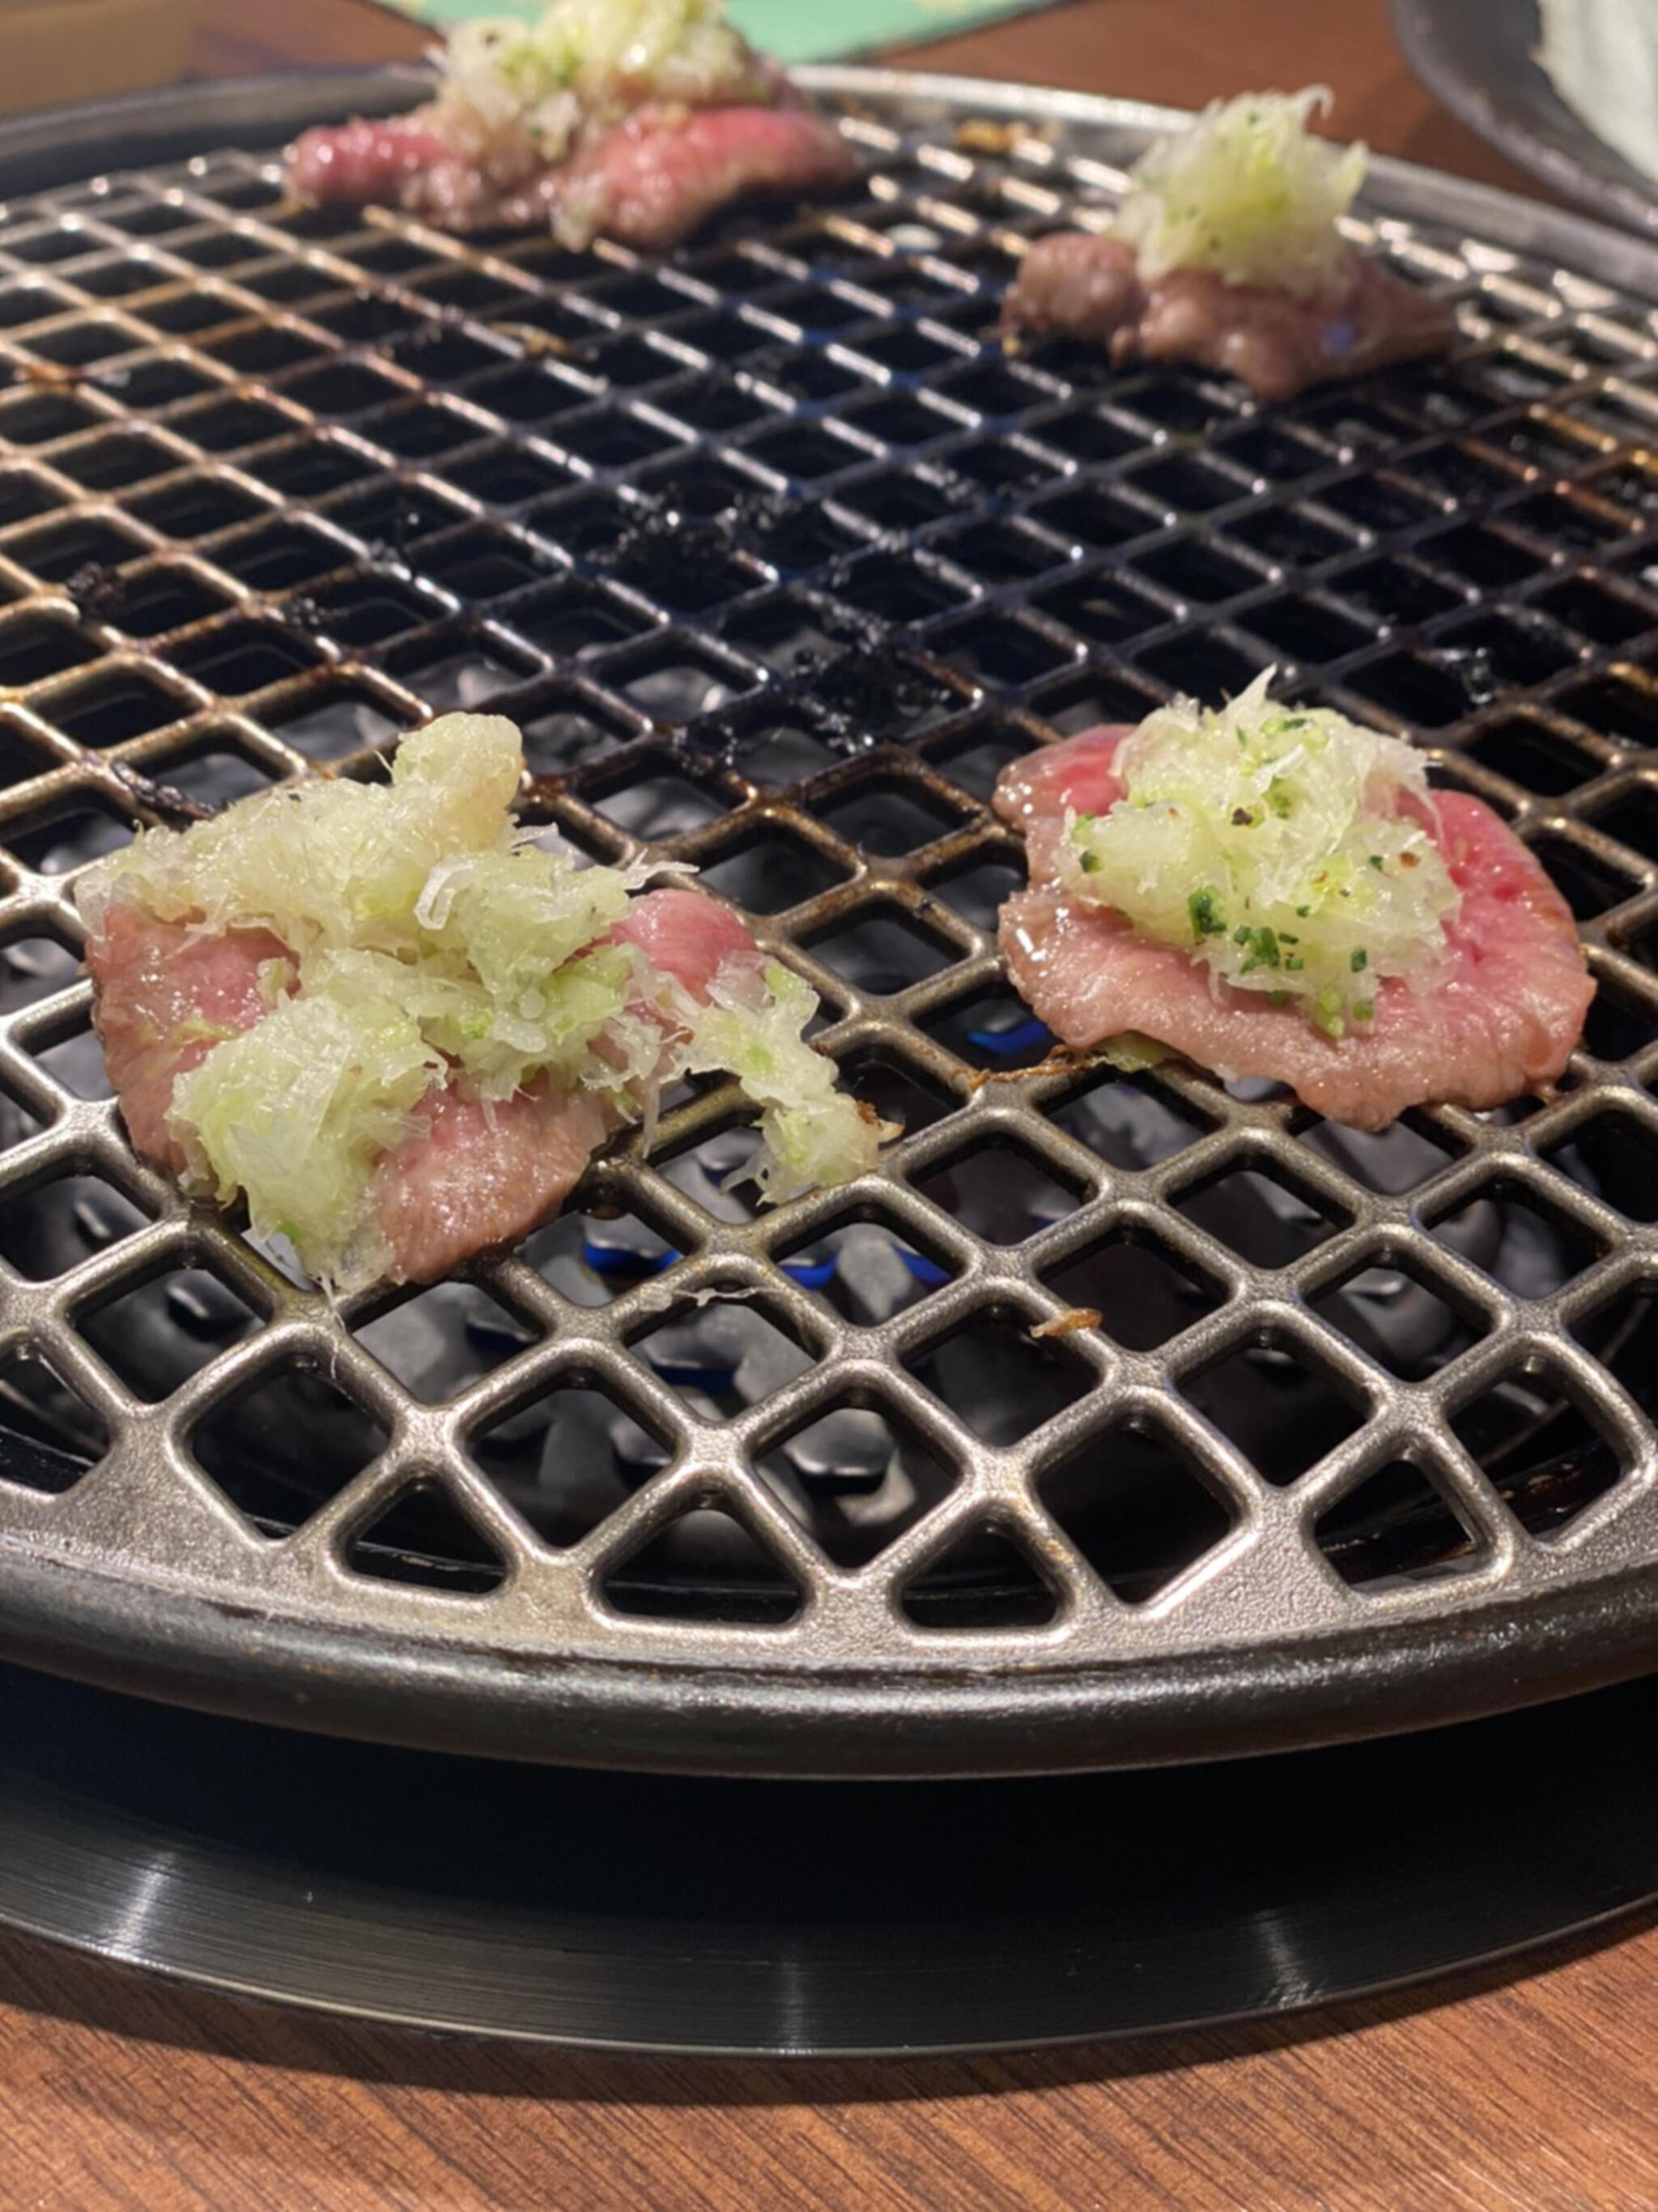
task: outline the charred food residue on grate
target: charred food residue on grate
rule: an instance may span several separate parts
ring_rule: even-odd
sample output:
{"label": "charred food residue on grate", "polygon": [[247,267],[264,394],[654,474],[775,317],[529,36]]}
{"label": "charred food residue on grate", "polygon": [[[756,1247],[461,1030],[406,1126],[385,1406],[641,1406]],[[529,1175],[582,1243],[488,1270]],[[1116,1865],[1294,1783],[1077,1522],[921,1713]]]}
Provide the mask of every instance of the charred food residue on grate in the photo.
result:
{"label": "charred food residue on grate", "polygon": [[[525,240],[459,244],[401,217],[288,209],[272,162],[235,154],[11,205],[0,223],[0,946],[5,1543],[166,1575],[312,1623],[586,1656],[738,1656],[757,1668],[1163,1658],[1467,1614],[1658,1559],[1650,1429],[1658,1200],[1658,337],[1640,301],[1428,221],[1381,222],[1378,250],[1461,301],[1458,353],[1262,414],[1224,380],[1103,368],[1080,348],[1009,362],[987,337],[1023,241],[1114,187],[1087,128],[974,142],[872,94],[847,126],[870,165],[861,191],[798,216],[732,218],[665,265]],[[316,767],[372,776],[396,733],[457,704],[507,712],[525,727],[536,820],[595,858],[690,860],[820,992],[846,1083],[906,1129],[884,1179],[767,1214],[741,1178],[752,1142],[726,1088],[687,1091],[521,1251],[417,1296],[329,1306],[132,1161],[89,1034],[68,878],[134,830]],[[1021,855],[986,803],[999,769],[1046,734],[1238,688],[1274,660],[1291,690],[1427,743],[1439,781],[1488,799],[1540,854],[1579,915],[1600,994],[1561,1091],[1486,1117],[1437,1109],[1367,1137],[1173,1065],[1133,1078],[1059,1062],[1001,976],[993,926]]]}

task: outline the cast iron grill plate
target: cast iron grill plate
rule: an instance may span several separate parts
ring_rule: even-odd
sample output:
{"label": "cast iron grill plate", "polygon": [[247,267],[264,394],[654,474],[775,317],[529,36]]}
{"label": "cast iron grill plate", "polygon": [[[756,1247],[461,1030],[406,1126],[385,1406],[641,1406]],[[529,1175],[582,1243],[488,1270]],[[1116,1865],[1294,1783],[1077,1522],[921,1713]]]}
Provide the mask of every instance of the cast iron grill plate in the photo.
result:
{"label": "cast iron grill plate", "polygon": [[[1653,1650],[1658,901],[1656,255],[1573,219],[1382,162],[1357,234],[1461,306],[1455,356],[1262,410],[1224,380],[1107,370],[1082,349],[1007,360],[988,333],[1027,239],[1108,203],[1156,115],[1113,104],[847,70],[819,75],[868,171],[837,204],[738,213],[665,264],[517,238],[456,242],[400,216],[292,209],[270,151],[298,124],[414,97],[409,75],[171,98],[0,141],[0,1385],[12,1423],[0,1492],[0,1606],[15,1655],[210,1704],[429,1744],[568,1759],[802,1771],[997,1771],[1266,1748],[1484,1711],[1638,1670]],[[818,990],[846,1082],[905,1124],[881,1175],[769,1213],[744,1203],[742,1117],[727,1090],[690,1094],[595,1168],[560,1224],[435,1291],[332,1306],[131,1157],[92,1042],[70,893],[74,869],[148,822],[303,772],[374,775],[398,732],[456,704],[500,708],[525,726],[537,820],[595,858],[690,860]],[[1020,855],[985,803],[999,766],[1053,733],[1237,687],[1273,661],[1288,688],[1418,738],[1442,782],[1487,798],[1541,854],[1577,912],[1600,995],[1559,1092],[1487,1116],[1437,1109],[1378,1139],[1333,1130],[1273,1091],[1054,1060],[1004,984],[992,930]]]}

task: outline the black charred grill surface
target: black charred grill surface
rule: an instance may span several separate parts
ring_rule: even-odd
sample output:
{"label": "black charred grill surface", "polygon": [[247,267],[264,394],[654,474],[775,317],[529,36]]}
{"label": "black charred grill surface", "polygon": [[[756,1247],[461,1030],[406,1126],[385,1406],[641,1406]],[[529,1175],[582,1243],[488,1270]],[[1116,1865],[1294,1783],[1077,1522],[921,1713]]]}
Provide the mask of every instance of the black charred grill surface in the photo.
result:
{"label": "black charred grill surface", "polygon": [[[1456,354],[1264,411],[1224,380],[1106,368],[1080,348],[1006,359],[988,334],[1024,240],[1112,189],[1086,130],[967,134],[872,98],[848,126],[871,162],[865,189],[824,209],[735,215],[665,265],[512,237],[458,244],[400,216],[291,208],[270,161],[234,153],[12,204],[0,220],[0,1392],[26,1437],[0,1486],[0,1542],[125,1547],[125,1575],[167,1569],[367,1635],[441,1618],[446,1638],[545,1648],[548,1591],[567,1606],[554,1647],[599,1655],[731,1653],[750,1666],[1046,1653],[1067,1663],[1257,1646],[1286,1628],[1363,1638],[1378,1620],[1435,1620],[1649,1564],[1658,1043],[1658,340],[1640,300],[1430,222],[1388,221],[1378,249],[1461,303]],[[373,775],[399,732],[456,705],[508,713],[525,729],[534,814],[593,857],[689,860],[819,991],[845,1081],[905,1127],[883,1178],[757,1215],[732,1095],[702,1091],[593,1171],[569,1215],[459,1285],[333,1310],[130,1158],[90,1040],[69,888],[73,868],[132,834],[303,772]],[[1176,689],[1214,698],[1276,661],[1285,689],[1419,738],[1442,781],[1488,799],[1540,852],[1579,915],[1600,992],[1562,1091],[1485,1117],[1436,1109],[1376,1138],[1322,1126],[1286,1096],[1169,1066],[1132,1079],[1056,1057],[1001,980],[993,921],[1021,858],[986,803],[999,766],[1048,734],[1140,714]]]}

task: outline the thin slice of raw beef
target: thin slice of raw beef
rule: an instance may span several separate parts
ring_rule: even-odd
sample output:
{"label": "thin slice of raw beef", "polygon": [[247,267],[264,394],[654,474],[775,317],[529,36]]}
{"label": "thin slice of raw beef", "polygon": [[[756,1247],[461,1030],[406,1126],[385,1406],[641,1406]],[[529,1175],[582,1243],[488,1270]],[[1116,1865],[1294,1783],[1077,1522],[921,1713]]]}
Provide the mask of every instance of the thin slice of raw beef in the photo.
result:
{"label": "thin slice of raw beef", "polygon": [[440,1086],[429,1093],[418,1111],[423,1125],[376,1168],[370,1204],[390,1251],[389,1280],[418,1282],[436,1281],[478,1251],[520,1240],[555,1212],[585,1172],[592,1154],[615,1126],[601,1101],[592,1093],[559,1094],[543,1083],[490,1107]]}
{"label": "thin slice of raw beef", "polygon": [[1104,813],[1123,792],[1111,764],[1125,730],[1102,726],[1009,765],[997,787],[997,811],[1025,832],[1032,884],[1003,906],[999,933],[1016,988],[1054,1035],[1072,1047],[1090,1047],[1134,1031],[1229,1078],[1268,1078],[1290,1085],[1317,1112],[1359,1128],[1382,1128],[1413,1104],[1450,1101],[1477,1109],[1493,1107],[1556,1079],[1577,1042],[1594,989],[1569,908],[1533,856],[1483,802],[1459,793],[1437,794],[1436,836],[1462,902],[1447,931],[1443,963],[1420,990],[1395,977],[1377,987],[1374,1020],[1333,1039],[1295,1006],[1220,982],[1180,947],[1147,939],[1060,884],[1055,863],[1067,813]]}
{"label": "thin slice of raw beef", "polygon": [[134,1148],[176,1176],[185,1168],[185,1153],[168,1129],[167,1119],[175,1082],[204,1059],[216,1042],[254,1026],[269,1010],[270,1001],[261,987],[261,969],[286,957],[287,948],[269,931],[253,928],[201,936],[182,923],[158,920],[134,900],[112,902],[100,929],[88,938],[85,957],[95,988],[94,1024]]}
{"label": "thin slice of raw beef", "polygon": [[[380,1163],[372,1203],[393,1256],[393,1279],[434,1281],[479,1249],[519,1241],[557,1209],[584,1173],[594,1150],[619,1127],[619,1117],[592,1094],[561,1095],[543,1082],[494,1107],[463,1098],[451,1089],[435,1089],[420,1109],[427,1127]],[[645,895],[610,933],[616,941],[635,945],[659,975],[669,976],[700,1002],[726,962],[760,958],[751,937],[734,915],[698,891],[672,888]]]}
{"label": "thin slice of raw beef", "polygon": [[750,194],[808,193],[843,183],[856,171],[852,150],[827,118],[791,101],[774,106],[642,107],[619,123],[583,136],[567,161],[547,167],[471,153],[444,135],[440,111],[428,108],[394,122],[361,121],[311,131],[299,141],[290,161],[290,178],[301,198],[313,203],[397,205],[458,233],[491,228],[552,228],[567,245],[581,248],[599,234],[653,252],[669,250],[722,207]]}
{"label": "thin slice of raw beef", "polygon": [[[561,1205],[619,1118],[591,1093],[562,1094],[544,1082],[490,1105],[436,1085],[420,1105],[418,1127],[378,1165],[371,1204],[391,1251],[390,1280],[433,1281],[477,1251],[522,1237]],[[96,993],[95,1022],[134,1148],[174,1175],[184,1171],[185,1155],[167,1124],[174,1084],[223,1037],[253,1027],[270,1009],[259,971],[287,952],[281,941],[263,929],[195,934],[186,924],[158,921],[132,899],[115,899],[86,949]],[[673,887],[640,896],[610,935],[637,948],[653,969],[701,1000],[726,963],[761,958],[746,929],[732,913],[698,891]]]}

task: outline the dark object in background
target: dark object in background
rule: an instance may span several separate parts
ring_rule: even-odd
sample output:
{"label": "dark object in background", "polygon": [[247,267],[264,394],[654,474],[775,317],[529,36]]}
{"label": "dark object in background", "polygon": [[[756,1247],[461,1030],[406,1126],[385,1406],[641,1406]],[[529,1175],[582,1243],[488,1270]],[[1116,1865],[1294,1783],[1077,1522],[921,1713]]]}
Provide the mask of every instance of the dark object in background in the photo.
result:
{"label": "dark object in background", "polygon": [[106,1958],[229,1990],[423,2027],[612,2048],[827,2056],[969,2050],[1138,2034],[1229,2018],[1284,2015],[1467,1966],[1637,1909],[1658,1881],[1658,1770],[1649,1758],[1655,1691],[1641,1683],[1504,1718],[1371,1745],[1157,1771],[1000,1782],[783,1784],[575,1772],[443,1758],[247,1726],[0,1668],[0,1921]]}
{"label": "dark object in background", "polygon": [[1658,187],[1594,132],[1560,98],[1550,79],[1533,58],[1541,31],[1537,0],[1390,0],[1393,25],[1411,67],[1427,88],[1468,126],[1555,191],[1597,216],[1650,239],[1658,238]]}

